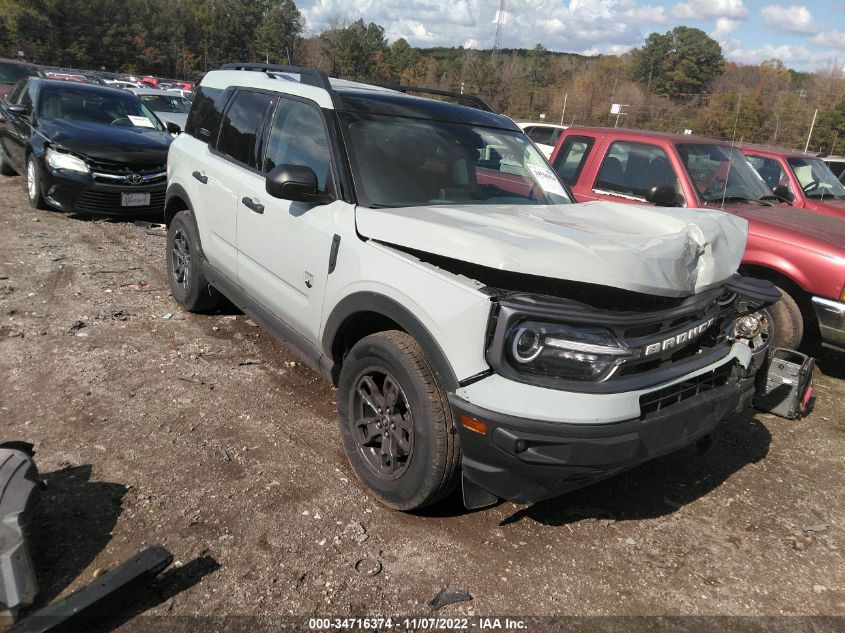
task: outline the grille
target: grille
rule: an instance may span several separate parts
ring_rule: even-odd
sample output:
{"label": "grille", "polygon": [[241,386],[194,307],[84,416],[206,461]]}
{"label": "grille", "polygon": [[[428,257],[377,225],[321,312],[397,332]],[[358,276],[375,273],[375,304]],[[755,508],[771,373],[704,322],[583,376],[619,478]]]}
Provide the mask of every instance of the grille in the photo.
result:
{"label": "grille", "polygon": [[641,411],[640,420],[644,419],[649,415],[666,409],[698,395],[723,386],[727,384],[733,369],[733,363],[727,363],[714,370],[665,388],[642,395],[639,400]]}
{"label": "grille", "polygon": [[150,192],[150,206],[121,207],[121,191],[113,192],[86,190],[77,198],[73,209],[78,212],[101,214],[107,214],[120,213],[131,214],[136,212],[145,213],[159,212],[163,213],[166,193],[164,190]]}

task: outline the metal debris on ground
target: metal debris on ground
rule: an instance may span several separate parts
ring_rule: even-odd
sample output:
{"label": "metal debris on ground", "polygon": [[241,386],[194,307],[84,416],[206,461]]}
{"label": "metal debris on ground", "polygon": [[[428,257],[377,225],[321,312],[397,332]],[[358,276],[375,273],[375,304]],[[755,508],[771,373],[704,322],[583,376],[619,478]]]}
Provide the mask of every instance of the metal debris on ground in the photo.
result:
{"label": "metal debris on ground", "polygon": [[353,566],[354,570],[359,574],[367,576],[374,576],[380,573],[383,568],[381,561],[370,556],[365,556],[356,561]]}
{"label": "metal debris on ground", "polygon": [[238,366],[242,366],[257,365],[261,364],[260,360],[251,359],[247,359],[238,363]]}
{"label": "metal debris on ground", "polygon": [[231,456],[226,449],[221,448],[220,451],[224,460],[229,462],[233,461]]}
{"label": "metal debris on ground", "polygon": [[83,321],[81,320],[77,320],[72,323],[70,327],[70,331],[75,331],[80,330],[86,327],[87,324]]}
{"label": "metal debris on ground", "polygon": [[435,611],[450,604],[458,603],[472,600],[473,598],[468,591],[456,587],[448,586],[443,589],[433,598],[427,604],[430,610]]}
{"label": "metal debris on ground", "polygon": [[194,376],[178,374],[180,375],[176,375],[177,379],[195,384],[201,385],[205,384],[203,380]]}
{"label": "metal debris on ground", "polygon": [[827,524],[814,524],[804,528],[804,532],[810,532],[819,533],[823,532],[827,530]]}

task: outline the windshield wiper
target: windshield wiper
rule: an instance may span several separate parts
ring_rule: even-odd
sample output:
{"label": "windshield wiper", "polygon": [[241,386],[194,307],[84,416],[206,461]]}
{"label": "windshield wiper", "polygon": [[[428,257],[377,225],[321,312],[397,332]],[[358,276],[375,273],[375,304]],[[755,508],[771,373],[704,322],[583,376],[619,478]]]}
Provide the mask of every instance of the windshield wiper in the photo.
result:
{"label": "windshield wiper", "polygon": [[719,203],[723,202],[740,203],[757,203],[763,206],[772,206],[771,204],[761,199],[755,199],[737,195],[727,195],[725,196],[718,196],[704,199],[704,201],[708,203]]}

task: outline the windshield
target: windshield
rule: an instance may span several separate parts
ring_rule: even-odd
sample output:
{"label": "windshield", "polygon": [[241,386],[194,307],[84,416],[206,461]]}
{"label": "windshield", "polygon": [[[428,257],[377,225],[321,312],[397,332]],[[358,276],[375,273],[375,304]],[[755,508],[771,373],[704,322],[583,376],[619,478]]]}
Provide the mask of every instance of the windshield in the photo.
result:
{"label": "windshield", "polygon": [[845,188],[836,178],[826,163],[816,158],[791,157],[787,160],[806,196],[810,198],[820,198],[830,197],[845,198]]}
{"label": "windshield", "polygon": [[363,205],[377,207],[401,207],[458,204],[534,204],[541,205],[570,203],[564,187],[543,156],[522,132],[453,123],[388,116],[342,113],[341,119],[349,151],[354,181]]}
{"label": "windshield", "polygon": [[138,95],[140,100],[154,112],[179,113],[188,113],[190,108],[190,103],[181,96],[141,94],[143,95]]}
{"label": "windshield", "polygon": [[160,130],[164,129],[152,112],[133,95],[114,92],[110,90],[78,89],[69,84],[67,87],[52,86],[44,89],[40,98],[39,113],[41,117],[97,123],[122,127],[130,127]]}
{"label": "windshield", "polygon": [[759,200],[763,198],[772,198],[772,192],[739,150],[724,145],[708,144],[677,144],[677,151],[699,195],[704,202],[715,203],[749,200]]}
{"label": "windshield", "polygon": [[31,76],[38,76],[38,71],[34,68],[23,65],[0,62],[0,83],[7,84],[15,84],[21,79]]}

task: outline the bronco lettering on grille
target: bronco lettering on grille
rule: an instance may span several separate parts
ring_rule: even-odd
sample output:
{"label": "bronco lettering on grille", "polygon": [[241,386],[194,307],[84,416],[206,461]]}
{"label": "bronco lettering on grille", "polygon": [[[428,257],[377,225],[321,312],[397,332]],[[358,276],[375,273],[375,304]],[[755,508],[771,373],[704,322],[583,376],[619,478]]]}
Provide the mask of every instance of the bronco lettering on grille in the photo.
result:
{"label": "bronco lettering on grille", "polygon": [[693,340],[705,332],[714,322],[716,318],[710,318],[709,320],[676,335],[648,345],[644,347],[644,356],[666,351],[673,348],[678,347]]}

